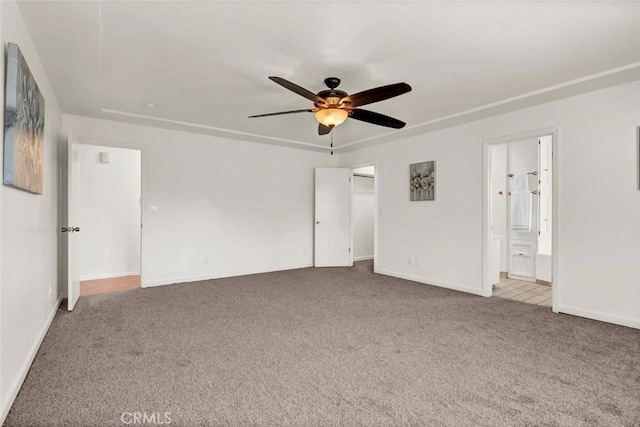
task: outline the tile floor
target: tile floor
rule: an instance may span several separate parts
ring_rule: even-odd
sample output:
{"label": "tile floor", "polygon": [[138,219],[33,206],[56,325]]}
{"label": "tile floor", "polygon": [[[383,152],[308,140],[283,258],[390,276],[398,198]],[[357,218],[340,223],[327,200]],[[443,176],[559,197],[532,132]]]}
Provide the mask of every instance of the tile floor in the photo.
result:
{"label": "tile floor", "polygon": [[551,307],[551,287],[534,283],[533,282],[519,281],[515,279],[501,278],[500,283],[494,286],[493,291],[493,296],[534,304],[547,307]]}

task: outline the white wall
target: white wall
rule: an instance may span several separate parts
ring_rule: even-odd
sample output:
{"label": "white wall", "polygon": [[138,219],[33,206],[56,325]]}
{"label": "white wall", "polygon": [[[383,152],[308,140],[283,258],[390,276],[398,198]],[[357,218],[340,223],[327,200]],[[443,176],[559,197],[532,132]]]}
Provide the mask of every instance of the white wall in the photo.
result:
{"label": "white wall", "polygon": [[[2,47],[9,41],[18,44],[45,100],[44,179],[44,195],[35,195],[0,185],[0,228],[1,232],[0,257],[0,424],[4,419],[26,374],[57,307],[58,296],[58,146],[61,124],[61,113],[52,89],[16,3],[12,1],[1,1],[0,6]],[[4,64],[0,69],[0,81],[4,83]]]}
{"label": "white wall", "polygon": [[[559,243],[559,271],[554,271],[554,283],[559,289],[556,308],[564,312],[640,328],[640,195],[638,189],[637,130],[640,113],[640,82],[634,82],[410,138],[338,155],[339,164],[347,166],[375,161],[379,210],[377,269],[383,273],[482,294],[483,140],[558,126],[560,132],[558,156],[558,219],[555,225]],[[408,195],[408,170],[410,163],[437,160],[437,200],[429,203],[410,203]],[[420,258],[420,266],[409,266],[406,259],[411,256]]]}
{"label": "white wall", "polygon": [[374,251],[374,231],[375,209],[374,178],[368,177],[354,176],[353,191],[353,213],[354,261],[373,259]]}
{"label": "white wall", "polygon": [[314,166],[334,166],[335,158],[327,154],[164,129],[68,115],[64,115],[64,127],[71,138],[102,145],[116,145],[142,149],[142,220],[142,285],[147,286],[312,266],[313,222]]}
{"label": "white wall", "polygon": [[[80,280],[87,280],[140,274],[140,232],[141,214],[140,210],[141,184],[141,155],[139,150],[89,145],[78,145],[80,189],[79,193],[80,219],[78,225],[82,229],[79,234],[80,270]],[[110,163],[102,163],[99,156],[104,152],[110,154]]]}

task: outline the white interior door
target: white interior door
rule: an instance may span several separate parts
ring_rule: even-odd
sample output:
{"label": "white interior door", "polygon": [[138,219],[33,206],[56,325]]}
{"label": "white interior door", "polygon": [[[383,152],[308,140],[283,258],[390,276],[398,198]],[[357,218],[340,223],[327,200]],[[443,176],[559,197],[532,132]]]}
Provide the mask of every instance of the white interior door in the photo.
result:
{"label": "white interior door", "polygon": [[314,266],[319,267],[353,266],[353,258],[351,249],[352,237],[352,170],[345,168],[315,168],[315,223]]}
{"label": "white interior door", "polygon": [[62,240],[62,269],[63,283],[67,282],[67,306],[69,311],[73,310],[79,297],[80,290],[78,236],[77,234],[80,230],[78,223],[79,215],[79,203],[78,199],[79,191],[79,174],[77,145],[69,142],[66,155],[64,155],[66,169],[62,204],[63,206],[63,221],[61,229],[63,237]]}
{"label": "white interior door", "polygon": [[539,138],[539,153],[538,157],[539,165],[538,169],[539,173],[539,220],[538,253],[546,255],[551,255],[552,243],[552,185],[552,135]]}

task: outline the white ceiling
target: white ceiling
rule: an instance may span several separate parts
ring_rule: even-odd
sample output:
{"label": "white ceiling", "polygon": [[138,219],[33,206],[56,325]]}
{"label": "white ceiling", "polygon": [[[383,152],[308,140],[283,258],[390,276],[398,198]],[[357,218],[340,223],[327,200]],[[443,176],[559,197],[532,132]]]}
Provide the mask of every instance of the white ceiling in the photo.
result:
{"label": "white ceiling", "polygon": [[364,107],[408,122],[406,128],[399,131],[350,120],[334,129],[334,145],[346,149],[384,141],[631,80],[640,79],[640,2],[545,2],[261,1],[163,1],[104,1],[20,2],[21,9],[64,112],[213,134],[234,138],[318,149],[328,148],[329,136],[317,136],[317,123],[312,113],[248,119],[249,115],[312,107],[312,103],[266,79],[274,74],[316,92],[324,89],[323,78],[336,75],[342,79],[341,89],[351,93],[377,86],[404,81],[413,87],[412,93]]}

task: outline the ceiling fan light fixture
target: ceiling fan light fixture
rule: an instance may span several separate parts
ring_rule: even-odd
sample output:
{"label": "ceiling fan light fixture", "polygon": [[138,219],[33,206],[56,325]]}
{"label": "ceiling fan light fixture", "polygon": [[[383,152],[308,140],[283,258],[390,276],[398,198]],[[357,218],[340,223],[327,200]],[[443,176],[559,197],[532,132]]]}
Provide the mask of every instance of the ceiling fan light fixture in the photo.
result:
{"label": "ceiling fan light fixture", "polygon": [[314,93],[283,78],[270,75],[269,79],[283,87],[313,102],[313,108],[254,115],[248,118],[262,117],[305,112],[314,112],[318,123],[318,136],[330,134],[334,127],[341,124],[348,118],[376,125],[397,129],[403,128],[406,123],[392,117],[359,108],[361,106],[389,99],[411,91],[411,86],[403,82],[378,87],[362,91],[351,95],[337,88],[341,79],[334,77],[325,78],[325,83],[329,89]]}
{"label": "ceiling fan light fixture", "polygon": [[349,114],[347,110],[339,108],[328,108],[324,109],[319,109],[315,114],[317,121],[327,127],[334,127],[342,123],[347,119]]}

